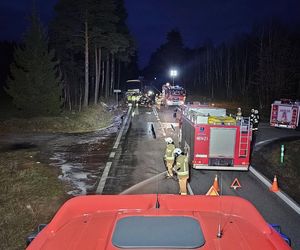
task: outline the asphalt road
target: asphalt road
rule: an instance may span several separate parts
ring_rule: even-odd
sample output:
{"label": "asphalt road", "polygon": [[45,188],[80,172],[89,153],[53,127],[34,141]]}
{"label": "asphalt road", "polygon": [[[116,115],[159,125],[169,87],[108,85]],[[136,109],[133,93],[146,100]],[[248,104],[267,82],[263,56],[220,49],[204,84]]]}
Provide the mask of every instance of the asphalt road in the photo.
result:
{"label": "asphalt road", "polygon": [[[170,109],[163,108],[160,110],[149,108],[139,107],[131,113],[130,118],[124,126],[124,133],[117,148],[112,150],[111,156],[109,160],[111,166],[109,170],[102,193],[105,194],[111,194],[128,193],[132,194],[143,193],[165,193],[178,194],[178,185],[176,181],[172,179],[165,179],[165,167],[163,161],[163,157],[165,146],[164,137],[169,136],[177,140],[178,127],[173,116],[173,112],[174,108]],[[288,235],[292,240],[292,245],[293,249],[300,249],[300,235],[299,230],[300,220],[300,216],[285,203],[276,195],[268,190],[268,188],[250,172],[230,171],[205,171],[191,169],[190,185],[194,194],[205,194],[213,183],[214,178],[217,173],[218,176],[222,195],[233,195],[242,197],[253,203],[262,215],[269,223],[280,224],[284,233]],[[271,128],[266,124],[261,124],[257,140],[257,150],[271,139],[299,135],[300,132],[289,130]],[[237,177],[242,187],[236,190],[230,188],[231,183]]]}

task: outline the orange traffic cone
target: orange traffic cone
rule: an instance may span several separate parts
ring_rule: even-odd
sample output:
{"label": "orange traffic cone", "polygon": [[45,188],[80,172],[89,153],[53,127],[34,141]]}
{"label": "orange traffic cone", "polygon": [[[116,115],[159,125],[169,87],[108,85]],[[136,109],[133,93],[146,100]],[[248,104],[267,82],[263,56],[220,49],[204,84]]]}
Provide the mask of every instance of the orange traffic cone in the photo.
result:
{"label": "orange traffic cone", "polygon": [[219,193],[220,190],[218,182],[218,177],[216,174],[213,185],[214,189],[218,191]]}
{"label": "orange traffic cone", "polygon": [[270,191],[277,192],[279,191],[277,179],[277,177],[275,174],[274,179],[272,185],[270,188]]}

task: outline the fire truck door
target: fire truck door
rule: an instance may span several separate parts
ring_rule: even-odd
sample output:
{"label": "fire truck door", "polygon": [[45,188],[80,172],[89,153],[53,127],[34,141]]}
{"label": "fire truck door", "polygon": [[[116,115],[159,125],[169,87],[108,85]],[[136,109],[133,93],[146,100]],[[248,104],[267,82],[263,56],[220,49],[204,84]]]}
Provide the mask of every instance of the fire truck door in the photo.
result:
{"label": "fire truck door", "polygon": [[234,157],[235,146],[236,140],[236,129],[234,128],[219,128],[215,127],[210,129],[209,153],[209,158],[229,158],[233,159]]}

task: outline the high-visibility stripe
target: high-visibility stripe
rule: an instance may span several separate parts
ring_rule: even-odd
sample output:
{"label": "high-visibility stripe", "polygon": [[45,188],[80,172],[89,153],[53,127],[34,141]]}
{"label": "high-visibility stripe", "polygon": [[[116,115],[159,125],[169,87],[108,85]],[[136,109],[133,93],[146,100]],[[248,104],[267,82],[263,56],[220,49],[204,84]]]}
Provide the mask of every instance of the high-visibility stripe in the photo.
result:
{"label": "high-visibility stripe", "polygon": [[166,160],[174,160],[174,157],[165,157]]}
{"label": "high-visibility stripe", "polygon": [[183,171],[181,172],[177,172],[178,175],[181,176],[189,175],[189,172],[187,171]]}

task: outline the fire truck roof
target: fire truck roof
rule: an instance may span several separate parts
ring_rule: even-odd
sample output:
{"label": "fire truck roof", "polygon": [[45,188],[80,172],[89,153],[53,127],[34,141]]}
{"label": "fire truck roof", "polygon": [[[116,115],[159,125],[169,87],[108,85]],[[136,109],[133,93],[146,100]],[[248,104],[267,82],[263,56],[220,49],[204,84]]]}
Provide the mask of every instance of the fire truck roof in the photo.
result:
{"label": "fire truck roof", "polygon": [[[28,250],[37,249],[142,249],[166,249],[217,249],[291,249],[281,237],[264,220],[253,205],[242,198],[230,196],[187,196],[155,194],[147,195],[100,195],[76,197],[66,202],[51,221],[37,236],[29,246]],[[221,232],[217,230],[220,224]]]}

